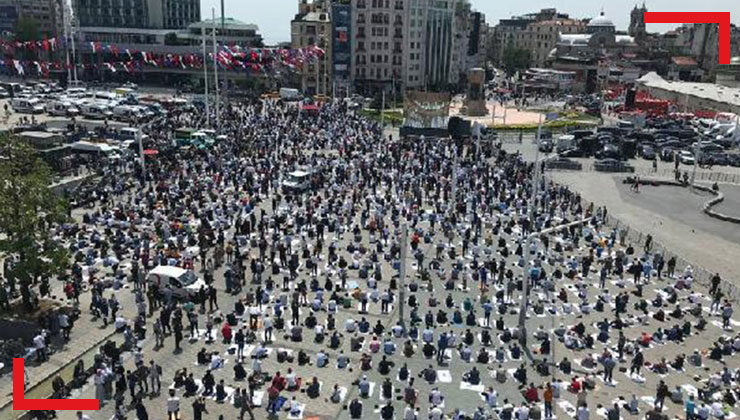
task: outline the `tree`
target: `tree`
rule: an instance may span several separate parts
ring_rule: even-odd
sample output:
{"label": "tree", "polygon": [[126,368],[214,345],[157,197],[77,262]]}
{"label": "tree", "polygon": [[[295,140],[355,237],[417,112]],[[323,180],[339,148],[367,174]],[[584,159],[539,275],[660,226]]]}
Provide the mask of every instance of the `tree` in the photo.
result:
{"label": "tree", "polygon": [[530,62],[530,52],[529,50],[517,48],[509,45],[504,51],[503,56],[503,67],[508,76],[514,75],[517,71],[529,68]]}
{"label": "tree", "polygon": [[28,309],[32,309],[30,285],[40,278],[63,273],[69,263],[68,253],[60,244],[52,239],[50,227],[56,223],[62,223],[67,220],[66,203],[52,192],[48,187],[51,180],[51,173],[49,168],[29,145],[14,138],[5,137],[0,139],[0,253],[17,256],[19,260],[5,276],[17,280],[20,286],[23,301]]}
{"label": "tree", "polygon": [[22,42],[29,41],[35,41],[39,40],[39,27],[38,23],[34,18],[26,17],[19,17],[15,25],[14,29],[15,37],[16,41]]}

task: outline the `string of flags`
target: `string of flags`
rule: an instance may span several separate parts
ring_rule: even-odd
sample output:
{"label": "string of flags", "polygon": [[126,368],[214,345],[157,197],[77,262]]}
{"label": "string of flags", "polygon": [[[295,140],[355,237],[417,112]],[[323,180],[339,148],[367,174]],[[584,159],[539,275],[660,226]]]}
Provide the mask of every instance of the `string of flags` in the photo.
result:
{"label": "string of flags", "polygon": [[[207,53],[204,60],[204,55],[195,53],[184,54],[160,53],[123,49],[114,44],[103,44],[99,42],[90,42],[90,51],[98,56],[88,62],[76,64],[81,69],[104,69],[114,73],[118,71],[132,72],[141,71],[146,67],[193,69],[202,69],[204,64],[209,66],[216,62],[223,70],[236,71],[269,72],[284,69],[293,70],[300,69],[306,64],[321,59],[324,55],[324,50],[316,46],[312,46],[296,49],[274,48],[259,48],[243,47],[235,44],[227,45],[220,45],[216,53]],[[0,59],[0,67],[12,68],[20,75],[35,72],[46,77],[51,70],[65,70],[71,66],[62,61],[18,60],[13,51],[23,47],[31,50],[54,51],[61,46],[56,38],[43,40],[22,42],[10,41],[0,41],[0,48],[4,49],[6,59]]]}

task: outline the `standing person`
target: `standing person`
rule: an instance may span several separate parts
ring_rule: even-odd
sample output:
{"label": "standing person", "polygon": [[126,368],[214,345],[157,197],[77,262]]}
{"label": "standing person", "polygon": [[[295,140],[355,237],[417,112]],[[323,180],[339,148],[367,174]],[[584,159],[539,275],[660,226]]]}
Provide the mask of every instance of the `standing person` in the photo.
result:
{"label": "standing person", "polygon": [[694,420],[695,416],[695,412],[696,406],[693,395],[689,395],[689,397],[685,405],[686,420]]}
{"label": "standing person", "polygon": [[155,363],[154,360],[150,360],[150,365],[148,375],[149,375],[149,379],[151,383],[151,389],[154,394],[159,394],[161,389],[161,378],[162,370],[161,366]]}
{"label": "standing person", "polygon": [[209,414],[208,413],[205,400],[203,397],[199,397],[192,403],[193,411],[193,420],[202,420],[203,413]]}
{"label": "standing person", "polygon": [[547,419],[551,419],[552,417],[553,388],[549,382],[546,385],[545,390],[543,394],[545,417]]}
{"label": "standing person", "polygon": [[709,292],[710,295],[714,295],[718,288],[721,282],[721,278],[719,274],[715,272],[715,274],[711,279],[711,286]]}
{"label": "standing person", "polygon": [[135,409],[137,418],[137,420],[149,420],[148,414],[141,398],[137,398],[135,405]]}
{"label": "standing person", "polygon": [[210,312],[214,312],[214,305],[218,310],[219,308],[217,301],[217,292],[216,288],[212,285],[211,285],[208,292],[209,296],[209,306]]}
{"label": "standing person", "polygon": [[276,414],[278,409],[279,390],[274,384],[269,387],[267,391],[268,395],[268,403],[266,409],[270,414]]}
{"label": "standing person", "polygon": [[42,329],[33,339],[34,346],[36,350],[37,360],[39,362],[47,361],[46,350],[45,335]]}
{"label": "standing person", "polygon": [[170,389],[169,394],[170,396],[167,401],[167,420],[179,420],[180,402],[180,398],[175,395],[175,389]]}
{"label": "standing person", "polygon": [[642,366],[644,362],[644,356],[640,349],[638,348],[636,353],[631,362],[630,375],[631,376],[636,373],[638,375],[640,375],[640,371]]}
{"label": "standing person", "polygon": [[667,385],[665,384],[663,380],[660,380],[657,386],[656,392],[655,405],[654,403],[655,408],[660,408],[658,409],[663,410],[664,406],[664,399],[668,396],[669,392]]}

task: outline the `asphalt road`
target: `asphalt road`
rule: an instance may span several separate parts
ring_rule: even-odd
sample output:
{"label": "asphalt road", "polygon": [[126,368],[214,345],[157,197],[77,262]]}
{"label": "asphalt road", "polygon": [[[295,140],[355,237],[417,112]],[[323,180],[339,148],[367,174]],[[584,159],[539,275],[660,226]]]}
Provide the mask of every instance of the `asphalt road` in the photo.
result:
{"label": "asphalt road", "polygon": [[[665,186],[641,186],[639,193],[631,192],[627,184],[617,183],[620,196],[625,202],[673,219],[696,229],[705,231],[740,245],[740,230],[737,225],[710,217],[702,211],[703,205],[713,197],[710,193],[681,187]],[[727,206],[732,207],[733,202],[738,203],[736,194],[728,194],[734,196]],[[735,188],[739,193],[740,188]]]}

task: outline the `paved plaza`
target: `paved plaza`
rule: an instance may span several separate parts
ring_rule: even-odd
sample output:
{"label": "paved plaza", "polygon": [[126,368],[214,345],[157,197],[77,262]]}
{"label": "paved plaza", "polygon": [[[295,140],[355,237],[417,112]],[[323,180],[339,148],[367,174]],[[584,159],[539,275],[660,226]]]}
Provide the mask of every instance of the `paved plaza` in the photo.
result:
{"label": "paved plaza", "polygon": [[[138,321],[147,325],[144,337],[117,359],[99,354],[96,373],[113,370],[110,396],[93,376],[71,392],[70,398],[104,398],[100,411],[85,413],[93,419],[137,418],[136,397],[152,419],[168,419],[169,388],[176,391],[181,419],[195,419],[192,405],[200,395],[206,399],[207,419],[251,417],[234,406],[238,390],[251,389],[254,418],[268,418],[270,387],[277,389],[277,418],[350,418],[361,402],[360,418],[412,418],[452,418],[540,420],[545,417],[545,385],[554,383],[553,418],[573,418],[579,405],[594,419],[607,418],[607,409],[618,403],[617,419],[686,418],[684,405],[691,395],[703,420],[735,418],[738,381],[739,322],[732,305],[695,282],[692,270],[672,269],[661,256],[691,247],[698,263],[709,266],[723,260],[722,278],[733,282],[736,242],[721,254],[709,250],[731,242],[703,230],[690,237],[669,216],[655,221],[655,240],[671,247],[622,242],[618,231],[603,223],[614,216],[633,222],[651,213],[621,196],[611,175],[548,173],[548,186],[538,185],[534,217],[526,214],[534,189],[532,165],[496,147],[478,157],[469,146],[442,139],[427,139],[416,143],[388,140],[375,125],[328,105],[314,118],[271,104],[265,112],[246,104],[226,110],[225,129],[231,139],[204,153],[186,151],[162,152],[146,183],[129,172],[110,173],[110,188],[91,209],[76,209],[73,214],[79,229],[72,234],[59,231],[61,238],[90,257],[81,263],[84,273],[97,266],[97,280],[114,279],[113,265],[121,271],[115,288],[104,288],[102,298],[117,297],[121,331]],[[200,277],[208,276],[218,307],[159,295],[156,310],[134,282],[133,260],[151,269],[159,263],[192,267]],[[125,336],[91,312],[92,291],[85,291],[80,300],[81,315],[66,346],[47,362],[29,368],[32,384],[110,338],[120,347]],[[323,182],[314,191],[294,196],[281,192],[282,173],[299,166],[322,167]],[[161,392],[129,385],[127,374],[152,361],[161,367]],[[183,338],[178,351],[173,331],[158,345],[154,329],[166,305],[173,327],[180,313]],[[199,122],[202,116],[184,113],[151,130],[155,139],[177,121]],[[240,359],[235,341],[223,338],[226,324],[233,335],[243,327],[248,336]],[[521,301],[529,289],[524,346],[518,345]],[[224,400],[219,402],[214,392],[203,395],[205,376],[223,384]],[[185,369],[195,380],[195,396],[173,380]],[[236,381],[234,367],[241,363],[248,378]],[[654,410],[657,396],[665,396],[662,412]],[[59,419],[76,419],[75,412],[57,412]],[[205,348],[206,364],[198,364],[198,354]],[[405,328],[398,326],[403,301]],[[467,381],[475,368],[480,380]],[[403,263],[407,277],[398,278]],[[636,411],[626,409],[634,398]]]}

